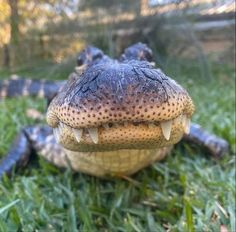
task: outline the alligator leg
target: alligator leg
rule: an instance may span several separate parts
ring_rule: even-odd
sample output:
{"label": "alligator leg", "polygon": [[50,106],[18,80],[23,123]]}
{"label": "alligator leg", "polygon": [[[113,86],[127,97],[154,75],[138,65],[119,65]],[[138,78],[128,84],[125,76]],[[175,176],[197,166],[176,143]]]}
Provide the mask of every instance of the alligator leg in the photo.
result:
{"label": "alligator leg", "polygon": [[32,151],[32,148],[27,136],[24,130],[22,130],[18,135],[11,147],[7,155],[2,161],[0,164],[0,180],[1,178],[1,177],[4,173],[9,174],[13,168],[13,167],[22,166],[26,165],[29,159],[30,155]]}
{"label": "alligator leg", "polygon": [[11,148],[5,158],[0,163],[0,180],[4,173],[9,174],[14,167],[20,167],[26,165],[31,155],[35,152],[43,156],[48,160],[56,165],[60,167],[64,167],[68,166],[68,164],[64,153],[60,145],[57,144],[54,138],[51,128],[47,126],[43,126],[39,127],[35,126],[36,127],[27,127],[21,130],[21,131],[16,138],[11,147]]}
{"label": "alligator leg", "polygon": [[229,145],[227,141],[215,135],[210,133],[197,124],[191,123],[190,129],[190,133],[189,134],[184,136],[184,140],[190,143],[196,144],[206,148],[210,154],[217,158],[219,158],[223,156],[225,154],[229,153]]}

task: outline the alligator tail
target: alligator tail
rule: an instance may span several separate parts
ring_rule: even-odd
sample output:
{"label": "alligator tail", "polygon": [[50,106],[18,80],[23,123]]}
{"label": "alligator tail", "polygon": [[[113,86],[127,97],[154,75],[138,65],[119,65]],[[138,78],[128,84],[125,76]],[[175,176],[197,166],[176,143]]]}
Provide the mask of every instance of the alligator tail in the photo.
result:
{"label": "alligator tail", "polygon": [[63,86],[65,82],[63,81],[54,81],[40,80],[30,79],[20,78],[16,77],[18,78],[13,78],[4,80],[0,80],[0,99],[7,98],[9,98],[21,96],[30,96],[42,98],[46,98],[51,100],[57,93],[62,86]]}

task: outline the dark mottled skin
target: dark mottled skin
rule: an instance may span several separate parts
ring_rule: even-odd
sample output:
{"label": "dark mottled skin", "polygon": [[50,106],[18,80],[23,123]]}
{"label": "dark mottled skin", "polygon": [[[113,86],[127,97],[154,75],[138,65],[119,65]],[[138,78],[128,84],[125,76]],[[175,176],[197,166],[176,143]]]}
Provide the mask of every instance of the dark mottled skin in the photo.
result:
{"label": "dark mottled skin", "polygon": [[[53,147],[55,152],[54,155],[60,153],[61,149],[60,145],[57,144],[53,136],[51,127],[46,126],[37,126],[27,127],[23,128],[19,134],[18,134],[7,155],[2,161],[0,167],[0,177],[5,173],[10,173],[14,166],[18,167],[25,166],[28,162],[31,154],[36,153],[46,153],[44,152]],[[51,158],[49,153],[48,160],[53,159],[53,154]]]}
{"label": "dark mottled skin", "polygon": [[[123,95],[124,92],[127,92],[127,86],[133,86],[132,92],[136,92],[140,99],[140,95],[149,95],[149,93],[159,88],[161,91],[166,92],[165,87],[166,76],[160,71],[155,69],[151,69],[152,67],[150,64],[145,62],[141,63],[136,63],[135,61],[131,61],[124,64],[116,64],[108,62],[104,65],[104,63],[95,65],[91,66],[93,67],[88,68],[88,72],[84,73],[68,90],[66,94],[66,101],[69,105],[73,104],[73,100],[76,102],[85,101],[90,98],[91,101],[96,101],[96,99],[104,98],[111,99],[115,97],[117,101],[124,101],[125,99]],[[64,103],[64,95],[58,100],[58,104]],[[168,96],[165,94],[164,99],[157,99],[161,101],[166,101]],[[113,74],[118,72],[115,70],[119,70],[118,76]],[[122,98],[118,98],[115,96],[123,96]],[[100,95],[95,95],[98,91]],[[143,68],[139,66],[143,64]],[[153,76],[157,77],[153,80]],[[152,75],[155,72],[156,75]],[[156,87],[159,85],[161,87]]]}
{"label": "dark mottled skin", "polygon": [[[84,66],[79,72],[86,77],[77,80],[75,85],[78,85],[77,92],[73,92],[74,86],[71,86],[71,91],[68,91],[64,96],[67,100],[68,104],[72,104],[71,101],[76,96],[78,101],[82,101],[85,96],[93,96],[98,87],[105,90],[101,93],[105,96],[95,96],[98,98],[103,97],[112,98],[110,91],[106,93],[107,88],[111,88],[114,93],[122,92],[129,82],[133,83],[133,87],[137,89],[137,93],[144,95],[149,93],[153,86],[165,83],[165,77],[160,70],[152,70],[151,64],[146,62],[152,60],[152,51],[145,45],[139,43],[126,49],[120,60],[127,61],[127,63],[113,65],[112,68],[118,68],[121,76],[128,70],[132,73],[131,77],[125,79],[121,78],[118,80],[114,79],[114,83],[110,81],[112,78],[107,78],[113,71],[106,68],[105,74],[101,75],[105,67],[110,65],[111,59],[103,54],[101,50],[93,47],[89,47],[79,54],[77,61],[79,67]],[[31,154],[35,152],[40,153],[48,160],[56,164],[59,156],[63,154],[61,146],[57,144],[53,136],[51,127],[46,126],[24,127],[16,138],[5,158],[1,161],[0,168],[0,178],[5,173],[10,173],[14,166],[22,166],[27,163]],[[11,97],[26,95],[45,97],[50,101],[63,86],[65,82],[54,82],[38,80],[27,81],[26,79],[13,80],[4,81],[0,81],[0,98]],[[185,135],[184,140],[199,145],[206,147],[213,156],[219,157],[228,152],[228,143],[224,140],[203,130],[198,124],[191,124],[190,135]],[[134,58],[143,61],[143,67],[136,68],[136,62],[131,60]],[[165,92],[165,84],[160,86],[160,91]],[[159,72],[155,80],[151,72]],[[88,68],[92,69],[91,72],[84,72]],[[142,89],[137,83],[143,82]],[[69,78],[77,78],[73,73]],[[169,94],[162,94],[167,98]],[[113,84],[119,80],[119,84]],[[165,97],[160,101],[166,101]],[[70,85],[70,80],[66,85]],[[123,101],[122,98],[117,100]],[[102,65],[99,64],[103,60]]]}
{"label": "dark mottled skin", "polygon": [[211,154],[215,157],[221,157],[228,152],[229,148],[229,146],[227,142],[223,139],[215,135],[210,133],[202,128],[200,125],[191,123],[190,132],[189,134],[184,136],[184,140],[189,143],[193,143],[199,146],[203,147]]}
{"label": "dark mottled skin", "polygon": [[144,44],[140,43],[138,43],[133,45],[128,48],[126,48],[124,52],[121,56],[120,59],[121,61],[130,60],[136,60],[152,62],[153,60],[153,54],[151,49]]}
{"label": "dark mottled skin", "polygon": [[92,46],[87,46],[85,50],[80,53],[77,58],[77,65],[80,66],[81,66],[85,65],[90,66],[92,63],[93,65],[102,61],[104,64],[104,62],[108,62],[112,59],[111,58],[105,55],[101,50],[97,48]]}
{"label": "dark mottled skin", "polygon": [[7,154],[6,158],[2,160],[0,168],[0,177],[5,173],[9,173],[14,166],[24,166],[28,161],[30,156],[31,150],[31,146],[29,138],[27,135],[26,130],[28,129],[23,129],[18,135],[15,140]]}

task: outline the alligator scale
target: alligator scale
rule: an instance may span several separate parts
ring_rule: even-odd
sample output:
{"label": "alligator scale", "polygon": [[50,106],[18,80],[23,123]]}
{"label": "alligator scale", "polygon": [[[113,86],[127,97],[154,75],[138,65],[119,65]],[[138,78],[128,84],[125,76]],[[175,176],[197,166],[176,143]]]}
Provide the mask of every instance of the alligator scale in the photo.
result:
{"label": "alligator scale", "polygon": [[113,59],[103,54],[102,50],[92,47],[88,47],[79,54],[75,71],[69,77],[67,82],[47,82],[17,79],[0,83],[0,97],[11,97],[21,95],[37,95],[46,97],[50,102],[47,112],[46,119],[49,126],[36,126],[23,128],[5,158],[0,165],[0,175],[10,172],[13,166],[27,162],[33,150],[38,153],[57,166],[62,167],[70,167],[74,170],[97,176],[116,175],[130,175],[154,162],[163,158],[168,154],[174,144],[181,140],[184,134],[186,140],[203,145],[214,155],[219,156],[228,150],[228,144],[223,140],[205,131],[195,124],[190,124],[190,119],[194,111],[194,105],[186,90],[170,78],[165,75],[160,69],[156,69],[152,61],[152,51],[146,45],[139,43],[126,49],[118,60]]}

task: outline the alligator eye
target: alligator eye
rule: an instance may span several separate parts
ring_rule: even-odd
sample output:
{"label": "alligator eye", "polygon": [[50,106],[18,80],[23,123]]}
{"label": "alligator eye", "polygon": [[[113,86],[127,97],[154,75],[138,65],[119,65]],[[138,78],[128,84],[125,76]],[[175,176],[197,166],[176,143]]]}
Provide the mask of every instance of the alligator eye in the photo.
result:
{"label": "alligator eye", "polygon": [[99,59],[103,57],[101,56],[104,54],[99,53],[95,55],[94,54],[93,60]]}
{"label": "alligator eye", "polygon": [[78,57],[77,60],[77,65],[79,66],[83,65],[83,61],[81,57]]}
{"label": "alligator eye", "polygon": [[148,62],[150,62],[154,59],[153,58],[152,54],[147,51],[145,51],[145,56]]}

